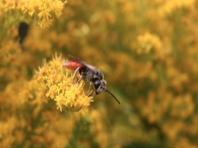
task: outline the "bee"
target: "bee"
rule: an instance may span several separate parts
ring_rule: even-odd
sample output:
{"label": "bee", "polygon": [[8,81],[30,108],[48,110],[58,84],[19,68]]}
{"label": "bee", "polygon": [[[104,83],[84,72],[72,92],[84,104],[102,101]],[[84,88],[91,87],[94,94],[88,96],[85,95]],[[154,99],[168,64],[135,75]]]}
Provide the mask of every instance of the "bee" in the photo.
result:
{"label": "bee", "polygon": [[27,36],[29,31],[29,27],[30,27],[28,23],[22,21],[22,22],[19,23],[18,29],[19,43],[22,44]]}
{"label": "bee", "polygon": [[100,70],[95,67],[91,65],[86,63],[83,61],[76,59],[74,59],[67,61],[62,65],[66,68],[72,70],[74,70],[74,77],[78,72],[81,78],[79,78],[87,81],[90,82],[94,89],[94,95],[97,95],[103,92],[107,92],[109,94],[120,104],[120,102],[111,91],[109,91],[107,87],[107,83],[104,79],[104,75]]}

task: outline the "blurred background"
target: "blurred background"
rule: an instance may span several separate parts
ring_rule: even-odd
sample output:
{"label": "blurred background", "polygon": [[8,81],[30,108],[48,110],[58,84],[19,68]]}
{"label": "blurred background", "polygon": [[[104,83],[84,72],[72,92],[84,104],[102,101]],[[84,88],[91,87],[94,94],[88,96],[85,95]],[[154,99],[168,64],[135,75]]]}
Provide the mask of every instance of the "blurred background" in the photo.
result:
{"label": "blurred background", "polygon": [[[15,147],[32,147],[41,148],[45,147],[60,148],[120,148],[173,148],[194,148],[198,147],[198,100],[198,1],[194,0],[98,0],[70,0],[66,2],[59,0],[53,0],[44,1],[32,0],[27,3],[23,0],[0,0],[0,117],[0,144],[2,148]],[[24,96],[19,92],[29,94],[27,84],[33,77],[36,69],[41,66],[44,60],[49,60],[56,54],[62,55],[66,59],[71,55],[79,58],[97,67],[103,71],[109,88],[121,102],[120,106],[109,95],[104,93],[94,97],[94,101],[89,107],[89,111],[81,116],[78,112],[58,111],[56,106],[33,100],[24,101]]]}

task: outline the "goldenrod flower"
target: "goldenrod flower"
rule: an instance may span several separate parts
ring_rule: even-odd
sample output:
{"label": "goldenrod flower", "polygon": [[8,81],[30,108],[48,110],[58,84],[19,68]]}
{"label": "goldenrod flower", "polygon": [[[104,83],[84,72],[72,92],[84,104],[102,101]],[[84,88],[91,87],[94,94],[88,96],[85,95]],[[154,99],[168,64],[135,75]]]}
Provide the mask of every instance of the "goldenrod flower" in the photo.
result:
{"label": "goldenrod flower", "polygon": [[5,0],[0,2],[0,7],[1,13],[0,11],[0,16],[5,13],[14,11],[24,14],[24,16],[28,16],[33,18],[31,19],[36,19],[39,25],[43,27],[48,26],[52,21],[55,17],[59,17],[61,14],[64,7],[64,5],[66,2],[67,1],[55,0]]}
{"label": "goldenrod flower", "polygon": [[170,1],[165,1],[165,3],[163,3],[161,7],[159,7],[158,11],[160,15],[161,16],[165,16],[172,13],[173,11],[179,8],[187,8],[191,7],[195,4],[195,0],[172,0]]}
{"label": "goldenrod flower", "polygon": [[164,46],[161,39],[156,35],[149,32],[145,32],[145,33],[138,36],[137,39],[137,45],[138,47],[136,49],[138,54],[146,54],[153,53],[156,58],[160,59],[164,59],[164,58],[170,51],[166,49],[164,49]]}
{"label": "goldenrod flower", "polygon": [[156,50],[154,49],[161,49],[162,47],[161,41],[160,41],[159,37],[155,35],[148,32],[147,32],[143,34],[138,36],[137,40],[138,42],[138,46],[139,44],[140,48],[138,48],[137,52],[140,53],[149,53],[152,49]]}
{"label": "goldenrod flower", "polygon": [[63,66],[64,60],[60,57],[55,57],[53,60],[48,63],[45,63],[39,70],[36,74],[34,79],[38,82],[45,93],[45,97],[49,98],[55,101],[58,109],[61,111],[65,108],[71,110],[79,110],[88,107],[92,101],[92,97],[90,97],[85,93],[84,88],[84,83],[85,82],[81,81],[78,83],[74,81],[74,78],[72,74],[67,69],[63,68]]}

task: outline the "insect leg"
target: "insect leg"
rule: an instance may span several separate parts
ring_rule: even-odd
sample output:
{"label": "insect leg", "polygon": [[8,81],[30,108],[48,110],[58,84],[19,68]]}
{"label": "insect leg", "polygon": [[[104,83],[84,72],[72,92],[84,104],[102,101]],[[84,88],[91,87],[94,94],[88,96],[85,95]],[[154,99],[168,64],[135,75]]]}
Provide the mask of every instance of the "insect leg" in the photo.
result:
{"label": "insect leg", "polygon": [[77,83],[78,83],[82,80],[82,76],[80,75],[78,79],[77,77]]}
{"label": "insect leg", "polygon": [[80,67],[79,67],[74,71],[73,78],[75,78],[77,74],[78,71],[79,73]]}
{"label": "insect leg", "polygon": [[92,83],[90,81],[89,84],[89,91],[87,92],[89,92],[88,96],[90,97],[91,96],[95,96],[96,94],[94,90],[94,87]]}
{"label": "insect leg", "polygon": [[96,95],[95,91],[91,90],[93,91],[89,91],[91,92],[87,95],[90,97],[92,96],[92,97],[96,96]]}
{"label": "insect leg", "polygon": [[80,67],[78,67],[74,72],[73,76],[72,77],[74,81],[76,77],[76,82],[74,83],[79,83],[82,78],[81,74],[79,80],[76,76],[80,69]]}
{"label": "insect leg", "polygon": [[83,77],[80,73],[77,78],[76,76],[78,72],[79,74],[79,71],[81,67],[79,67],[74,71],[73,78],[74,80],[76,77],[76,82],[74,83],[79,83],[83,78]]}

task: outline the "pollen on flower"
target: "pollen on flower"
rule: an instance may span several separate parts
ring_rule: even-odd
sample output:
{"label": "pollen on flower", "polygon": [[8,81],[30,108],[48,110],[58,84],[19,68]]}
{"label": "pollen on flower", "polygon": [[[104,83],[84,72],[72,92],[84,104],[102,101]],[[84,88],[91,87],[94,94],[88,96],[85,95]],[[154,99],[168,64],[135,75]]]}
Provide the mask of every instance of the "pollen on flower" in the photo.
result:
{"label": "pollen on flower", "polygon": [[146,32],[142,34],[137,37],[137,46],[136,50],[138,54],[146,54],[153,53],[157,58],[162,59],[169,53],[169,50],[165,50],[161,40],[158,36],[149,32]]}
{"label": "pollen on flower", "polygon": [[195,4],[195,0],[187,0],[189,1],[183,0],[174,0],[170,1],[165,1],[161,7],[159,7],[158,12],[161,17],[162,15],[162,17],[172,13],[174,10],[181,8],[187,8],[191,7]]}
{"label": "pollen on flower", "polygon": [[44,96],[55,101],[58,109],[61,111],[64,109],[77,111],[82,109],[86,109],[90,104],[93,100],[92,101],[92,97],[88,96],[84,90],[84,83],[85,82],[81,81],[77,83],[74,79],[72,73],[68,70],[63,68],[63,66],[64,60],[60,57],[57,56],[48,63],[46,63],[40,68],[36,74],[34,79],[37,81],[44,90],[45,94]]}
{"label": "pollen on flower", "polygon": [[41,27],[45,27],[49,26],[54,18],[59,17],[62,13],[62,11],[66,2],[67,1],[55,0],[15,0],[9,1],[9,0],[7,1],[0,1],[0,8],[1,10],[0,15],[5,14],[8,12],[13,12],[11,11],[18,12],[19,12],[32,18],[36,19],[36,21]]}
{"label": "pollen on flower", "polygon": [[145,53],[144,52],[146,53],[150,52],[153,48],[156,49],[161,49],[162,47],[160,39],[158,38],[159,37],[148,32],[147,32],[143,34],[138,36],[137,40],[139,44],[141,47],[142,48],[138,48],[138,52],[141,53],[141,52]]}

